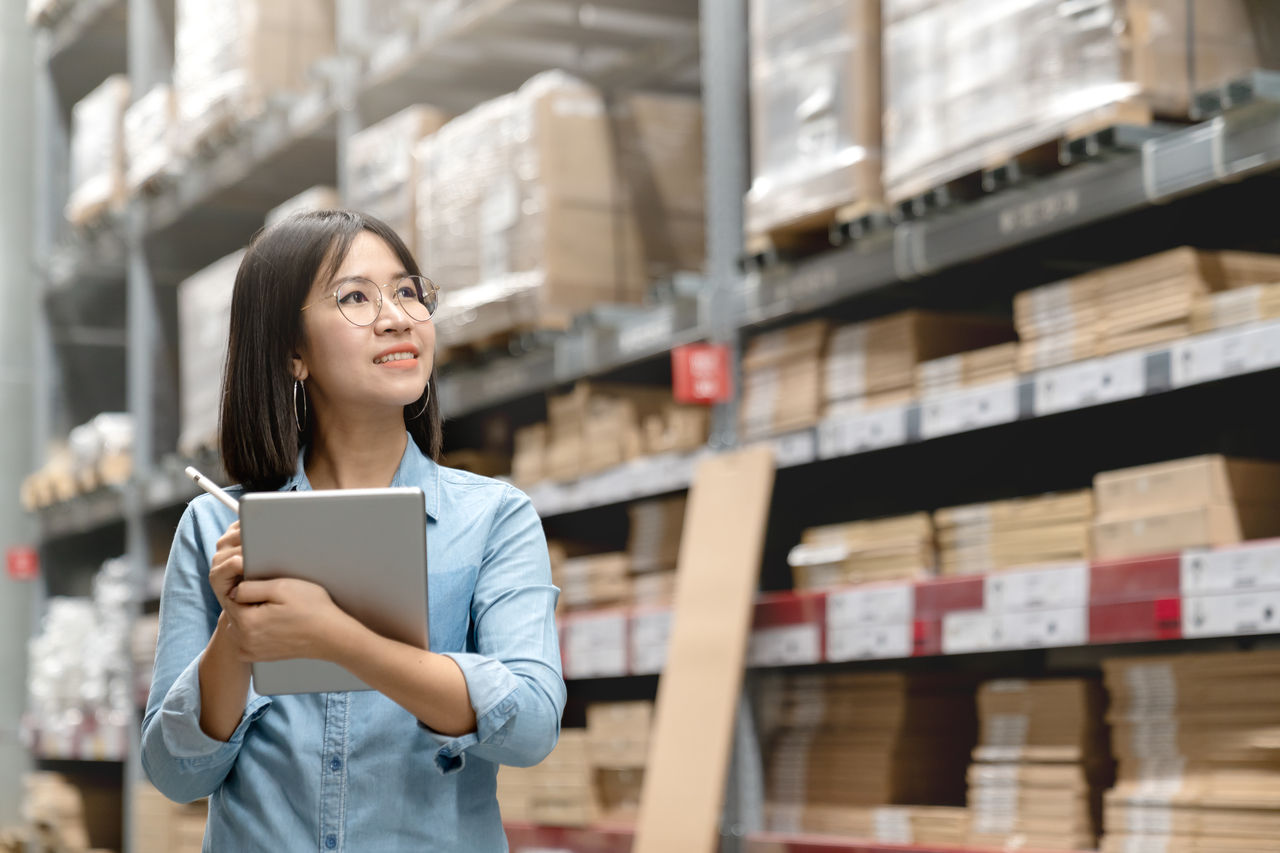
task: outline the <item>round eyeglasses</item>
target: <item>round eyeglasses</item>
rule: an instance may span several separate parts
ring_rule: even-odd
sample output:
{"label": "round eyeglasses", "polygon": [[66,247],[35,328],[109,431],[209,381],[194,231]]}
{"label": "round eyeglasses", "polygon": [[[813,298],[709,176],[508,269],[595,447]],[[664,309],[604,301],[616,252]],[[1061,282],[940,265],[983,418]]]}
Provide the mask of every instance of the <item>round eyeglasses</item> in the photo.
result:
{"label": "round eyeglasses", "polygon": [[439,288],[423,276],[406,276],[389,285],[380,286],[367,279],[355,278],[344,280],[334,292],[315,302],[303,307],[303,311],[330,299],[335,299],[338,308],[347,320],[356,326],[368,326],[375,322],[380,313],[383,302],[382,289],[390,286],[393,300],[410,319],[419,322],[429,321],[439,304]]}

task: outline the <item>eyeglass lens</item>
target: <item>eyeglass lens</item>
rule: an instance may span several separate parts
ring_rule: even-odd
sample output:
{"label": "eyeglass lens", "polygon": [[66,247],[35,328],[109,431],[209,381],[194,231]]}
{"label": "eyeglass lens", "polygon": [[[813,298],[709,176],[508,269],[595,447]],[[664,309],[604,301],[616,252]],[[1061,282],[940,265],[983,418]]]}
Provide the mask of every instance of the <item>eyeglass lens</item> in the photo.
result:
{"label": "eyeglass lens", "polygon": [[[371,281],[363,279],[353,279],[343,283],[337,291],[337,303],[344,316],[355,325],[366,326],[374,323],[380,311],[382,294],[379,286]],[[419,322],[430,319],[438,304],[438,289],[424,278],[416,276],[410,276],[397,281],[392,289],[392,296],[408,317]]]}

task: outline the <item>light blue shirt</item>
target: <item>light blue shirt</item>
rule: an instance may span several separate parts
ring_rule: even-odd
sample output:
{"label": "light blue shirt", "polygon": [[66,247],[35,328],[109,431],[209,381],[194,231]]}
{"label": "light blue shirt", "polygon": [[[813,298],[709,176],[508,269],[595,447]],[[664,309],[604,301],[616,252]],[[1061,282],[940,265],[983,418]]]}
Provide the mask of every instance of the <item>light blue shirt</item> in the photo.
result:
{"label": "light blue shirt", "polygon": [[[212,739],[200,729],[199,657],[211,638],[221,610],[207,580],[217,541],[236,516],[207,494],[192,500],[178,526],[165,575],[155,667],[142,733],[142,763],[151,780],[168,798],[181,802],[210,796],[203,851],[360,851],[502,851],[507,847],[495,794],[498,765],[530,766],[542,760],[556,743],[566,697],[554,620],[558,591],[551,583],[548,553],[540,521],[526,494],[502,482],[442,467],[426,458],[411,439],[391,485],[422,488],[426,505],[430,646],[456,661],[464,675],[477,720],[477,732],[454,738],[428,730],[403,708],[376,691],[262,697],[250,689],[243,718],[228,743]],[[297,473],[281,489],[310,490],[300,459]]]}

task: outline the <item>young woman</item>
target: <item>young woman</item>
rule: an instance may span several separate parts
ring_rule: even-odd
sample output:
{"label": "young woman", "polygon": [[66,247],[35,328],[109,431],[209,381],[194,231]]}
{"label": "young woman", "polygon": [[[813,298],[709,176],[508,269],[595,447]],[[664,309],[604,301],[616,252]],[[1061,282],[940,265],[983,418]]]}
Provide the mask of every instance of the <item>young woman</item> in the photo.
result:
{"label": "young woman", "polygon": [[[204,851],[500,851],[507,847],[494,791],[498,764],[525,766],[540,762],[556,743],[565,699],[553,613],[557,597],[541,525],[526,495],[501,482],[438,466],[441,428],[433,371],[435,286],[423,278],[397,233],[377,220],[348,211],[298,214],[258,235],[248,249],[235,281],[221,421],[221,459],[237,490],[290,490],[417,486],[426,496],[431,653],[380,637],[338,609],[322,587],[297,580],[242,581],[240,533],[233,513],[207,495],[193,500],[179,523],[166,571],[155,669],[142,734],[142,763],[155,786],[177,802],[211,797]],[[253,691],[250,663],[295,658],[332,660],[361,679],[375,691],[268,697]]]}

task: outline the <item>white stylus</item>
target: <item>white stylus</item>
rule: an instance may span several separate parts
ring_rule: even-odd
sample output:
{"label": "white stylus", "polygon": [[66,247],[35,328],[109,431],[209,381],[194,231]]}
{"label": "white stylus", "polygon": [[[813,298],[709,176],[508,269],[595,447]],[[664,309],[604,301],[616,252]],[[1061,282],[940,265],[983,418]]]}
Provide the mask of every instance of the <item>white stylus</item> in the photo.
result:
{"label": "white stylus", "polygon": [[220,502],[238,514],[239,505],[237,500],[233,498],[226,492],[193,467],[189,466],[185,468],[185,473],[199,486]]}

